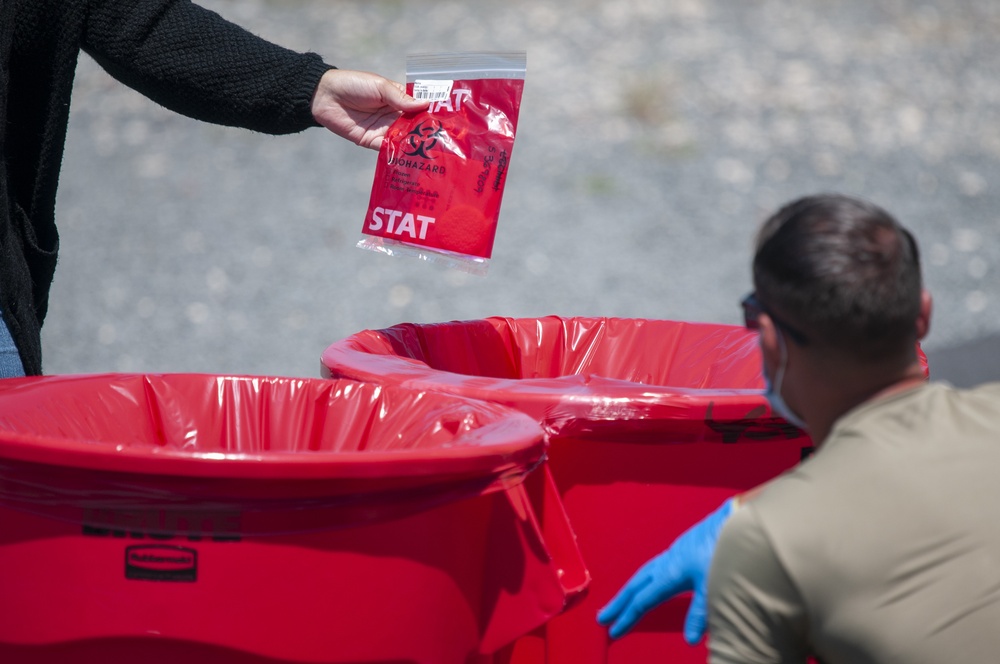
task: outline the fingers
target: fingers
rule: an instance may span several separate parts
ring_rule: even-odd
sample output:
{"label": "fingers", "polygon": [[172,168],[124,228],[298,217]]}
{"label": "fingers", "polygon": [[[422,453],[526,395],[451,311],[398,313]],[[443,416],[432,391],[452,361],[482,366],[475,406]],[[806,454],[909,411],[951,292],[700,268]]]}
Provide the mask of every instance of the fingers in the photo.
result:
{"label": "fingers", "polygon": [[603,607],[599,612],[597,618],[598,623],[606,626],[616,621],[620,615],[630,603],[635,595],[647,586],[650,580],[649,577],[641,572],[632,577],[619,591],[608,604]]}
{"label": "fingers", "polygon": [[603,625],[611,624],[609,631],[610,638],[621,638],[648,612],[663,602],[681,593],[692,589],[692,580],[682,572],[683,567],[677,564],[678,553],[675,545],[649,561],[639,569],[612,600],[598,613],[598,622]]}
{"label": "fingers", "polygon": [[429,101],[416,99],[407,94],[402,84],[372,73],[347,70],[331,69],[323,75],[312,100],[312,114],[318,124],[362,147],[379,150],[389,126],[402,114],[419,111],[429,107]]}
{"label": "fingers", "polygon": [[609,630],[609,636],[615,640],[624,636],[650,611],[670,596],[663,594],[657,584],[649,584],[633,595],[632,599],[623,609],[615,622],[611,626]]}
{"label": "fingers", "polygon": [[685,619],[684,638],[691,645],[697,644],[704,636],[707,626],[707,606],[705,581],[719,531],[736,504],[730,498],[717,510],[684,532],[666,551],[651,559],[639,569],[612,600],[598,614],[598,622],[603,625],[610,625],[609,634],[613,639],[626,635],[644,615],[657,606],[683,592],[695,591]]}
{"label": "fingers", "polygon": [[702,586],[696,589],[691,601],[686,617],[684,627],[684,638],[687,643],[692,646],[697,645],[701,640],[706,632],[707,620],[707,599],[705,590]]}

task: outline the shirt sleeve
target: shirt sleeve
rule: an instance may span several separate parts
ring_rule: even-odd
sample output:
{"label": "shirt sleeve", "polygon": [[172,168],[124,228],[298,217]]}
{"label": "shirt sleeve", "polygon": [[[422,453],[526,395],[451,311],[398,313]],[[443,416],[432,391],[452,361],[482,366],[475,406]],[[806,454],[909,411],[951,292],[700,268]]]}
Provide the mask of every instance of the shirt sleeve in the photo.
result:
{"label": "shirt sleeve", "polygon": [[82,47],[112,76],[169,109],[200,120],[276,134],[296,132],[317,124],[311,115],[311,100],[322,74],[331,68],[315,53],[297,53],[262,39],[214,13],[187,0],[139,0],[133,3],[114,0],[91,0]]}
{"label": "shirt sleeve", "polygon": [[711,664],[742,664],[803,663],[807,661],[808,628],[805,609],[797,590],[775,554],[754,510],[753,504],[738,508],[723,527],[713,559],[709,577],[709,660]]}

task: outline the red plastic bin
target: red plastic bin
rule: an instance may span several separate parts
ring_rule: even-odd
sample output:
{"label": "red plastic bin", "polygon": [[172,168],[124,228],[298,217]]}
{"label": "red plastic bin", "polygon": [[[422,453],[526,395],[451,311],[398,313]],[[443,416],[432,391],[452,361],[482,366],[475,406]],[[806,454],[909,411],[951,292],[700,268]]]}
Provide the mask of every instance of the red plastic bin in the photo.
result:
{"label": "red plastic bin", "polygon": [[363,331],[330,346],[322,356],[323,374],[470,397],[517,408],[544,424],[550,435],[549,464],[592,580],[586,598],[517,645],[513,661],[582,664],[706,661],[706,648],[686,646],[681,633],[688,597],[668,602],[649,614],[628,637],[612,643],[594,620],[597,612],[640,565],[733,494],[754,487],[795,465],[812,446],[808,436],[772,414],[762,394],[763,381],[756,335],[736,326],[654,320],[603,318],[552,318],[533,319],[493,318],[435,324],[402,324],[387,329]]}
{"label": "red plastic bin", "polygon": [[539,424],[512,409],[408,388],[329,380],[197,375],[114,375],[9,379],[0,383],[0,661],[11,664],[108,662],[250,664],[292,662],[468,664],[501,660],[508,645],[562,611],[588,581],[569,528],[541,531],[537,509],[544,506],[546,523],[560,518],[558,499],[542,463],[547,446]]}

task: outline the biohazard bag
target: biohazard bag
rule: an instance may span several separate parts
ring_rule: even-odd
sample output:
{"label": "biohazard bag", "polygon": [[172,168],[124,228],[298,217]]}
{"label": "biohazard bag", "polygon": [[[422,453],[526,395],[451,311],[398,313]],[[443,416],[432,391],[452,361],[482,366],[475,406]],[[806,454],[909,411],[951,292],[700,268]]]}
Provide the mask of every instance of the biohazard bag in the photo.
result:
{"label": "biohazard bag", "polygon": [[492,252],[501,202],[514,141],[526,67],[525,52],[413,54],[407,57],[407,92],[417,98],[431,100],[426,111],[403,115],[391,126],[381,146],[369,204],[359,247],[394,255],[408,255],[449,265],[476,274],[485,274]]}

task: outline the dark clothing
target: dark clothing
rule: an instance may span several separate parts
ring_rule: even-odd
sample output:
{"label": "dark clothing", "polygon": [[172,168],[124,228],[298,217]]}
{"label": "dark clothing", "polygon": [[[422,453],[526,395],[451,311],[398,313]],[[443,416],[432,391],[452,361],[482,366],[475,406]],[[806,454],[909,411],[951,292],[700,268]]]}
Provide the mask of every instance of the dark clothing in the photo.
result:
{"label": "dark clothing", "polygon": [[321,77],[330,67],[317,54],[299,54],[270,43],[185,0],[0,0],[0,243],[0,311],[16,343],[27,375],[41,374],[40,329],[47,310],[49,291],[57,259],[58,237],[54,219],[57,184],[66,134],[75,69],[81,49],[89,54],[114,77],[166,107],[196,119],[275,134],[296,132],[317,125],[311,114],[311,99]]}

